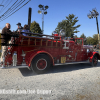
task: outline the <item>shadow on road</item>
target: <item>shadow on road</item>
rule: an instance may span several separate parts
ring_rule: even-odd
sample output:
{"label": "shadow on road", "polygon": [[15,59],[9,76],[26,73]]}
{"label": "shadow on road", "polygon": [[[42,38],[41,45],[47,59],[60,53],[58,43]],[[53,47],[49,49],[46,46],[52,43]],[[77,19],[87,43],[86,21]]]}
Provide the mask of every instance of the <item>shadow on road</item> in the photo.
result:
{"label": "shadow on road", "polygon": [[[89,63],[86,63],[82,64],[74,64],[66,65],[54,66],[46,73],[44,74],[51,74],[55,73],[66,72],[78,70],[89,68],[93,68],[92,67]],[[35,72],[30,70],[26,68],[19,68],[20,71],[22,75],[26,77],[30,76],[39,75],[39,74],[35,73]],[[99,67],[100,66],[100,62],[97,63],[99,64],[95,67]],[[40,75],[41,75],[42,74],[40,74]]]}

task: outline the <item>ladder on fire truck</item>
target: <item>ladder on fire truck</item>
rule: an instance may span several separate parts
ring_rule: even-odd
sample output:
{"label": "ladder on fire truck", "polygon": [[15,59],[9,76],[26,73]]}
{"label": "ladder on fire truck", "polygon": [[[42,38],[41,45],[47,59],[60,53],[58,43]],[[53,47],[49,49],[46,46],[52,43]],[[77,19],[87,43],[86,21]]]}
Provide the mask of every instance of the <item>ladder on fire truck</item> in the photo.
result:
{"label": "ladder on fire truck", "polygon": [[[34,46],[38,47],[36,46],[49,47],[54,47],[52,48],[56,47],[55,48],[57,47],[62,48],[62,39],[61,41],[60,37],[58,37],[52,36],[52,37],[48,35],[43,35],[43,37],[38,37],[40,36],[36,37],[38,36],[20,36],[20,44],[17,45],[22,46],[28,46],[29,47]],[[44,37],[45,36],[47,37]]]}

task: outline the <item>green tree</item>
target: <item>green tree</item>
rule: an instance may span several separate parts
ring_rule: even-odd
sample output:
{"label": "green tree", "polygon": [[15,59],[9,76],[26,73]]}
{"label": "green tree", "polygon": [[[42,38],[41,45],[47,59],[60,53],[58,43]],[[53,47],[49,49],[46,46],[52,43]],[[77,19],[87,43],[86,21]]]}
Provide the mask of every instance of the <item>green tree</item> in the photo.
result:
{"label": "green tree", "polygon": [[84,33],[79,37],[82,38],[83,38],[84,44],[85,46],[87,44],[86,39],[86,35],[85,37]]}
{"label": "green tree", "polygon": [[42,34],[42,31],[39,25],[35,20],[33,23],[32,21],[30,28],[31,32],[36,33]]}
{"label": "green tree", "polygon": [[79,18],[74,16],[76,15],[72,14],[69,14],[68,18],[67,16],[65,20],[62,20],[62,22],[59,22],[56,29],[55,30],[59,33],[60,30],[63,29],[65,30],[66,34],[66,36],[71,37],[73,37],[74,33],[78,33],[80,31],[77,31],[77,28],[81,26],[79,25],[75,26],[75,25],[78,21],[77,18]]}
{"label": "green tree", "polygon": [[67,25],[69,24],[65,21],[67,20],[62,20],[62,22],[59,22],[56,29],[55,30],[59,33],[61,29],[64,29],[66,32],[66,25]]}
{"label": "green tree", "polygon": [[97,45],[98,43],[98,35],[96,34],[94,34],[92,39],[92,37],[87,37],[86,42],[86,43],[90,45],[90,44],[93,45]]}
{"label": "green tree", "polygon": [[97,45],[98,43],[98,34],[94,34],[93,37],[93,45]]}
{"label": "green tree", "polygon": [[87,37],[87,41],[86,41],[88,45],[93,45],[93,38],[91,37]]}

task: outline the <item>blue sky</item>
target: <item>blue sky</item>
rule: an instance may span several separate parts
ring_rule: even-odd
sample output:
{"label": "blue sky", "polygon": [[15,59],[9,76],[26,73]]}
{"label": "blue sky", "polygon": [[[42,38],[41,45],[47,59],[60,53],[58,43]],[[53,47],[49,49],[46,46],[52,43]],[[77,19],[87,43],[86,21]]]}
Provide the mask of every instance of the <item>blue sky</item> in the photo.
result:
{"label": "blue sky", "polygon": [[[38,22],[39,23],[41,28],[42,28],[42,15],[40,14],[38,14],[39,7],[37,6],[40,4],[45,5],[43,6],[47,5],[50,7],[47,10],[47,15],[44,15],[44,34],[52,35],[50,34],[54,31],[58,24],[58,22],[60,22],[65,19],[66,19],[66,16],[70,15],[68,14],[73,14],[77,16],[79,21],[75,24],[78,25],[78,24],[82,25],[78,29],[79,31],[81,31],[74,35],[80,36],[83,32],[86,36],[86,37],[91,36],[92,38],[93,34],[97,34],[96,18],[90,19],[87,16],[88,13],[90,13],[89,10],[92,11],[93,8],[96,8],[99,13],[100,13],[100,0],[31,0],[28,4],[11,16],[5,20],[0,22],[0,29],[2,29],[5,25],[6,23],[10,23],[11,25],[11,30],[15,30],[17,29],[17,25],[15,25],[19,22],[21,22],[23,26],[28,23],[28,8],[31,7],[32,9],[32,15],[31,22],[34,21]],[[98,22],[100,27],[100,15],[98,17]],[[12,0],[14,1],[8,6],[10,7],[16,0]],[[8,8],[6,9],[1,14],[0,12],[0,16],[5,12]],[[0,4],[1,2],[3,0],[0,0]],[[2,8],[1,6],[0,9]],[[6,0],[5,1],[6,3]]]}

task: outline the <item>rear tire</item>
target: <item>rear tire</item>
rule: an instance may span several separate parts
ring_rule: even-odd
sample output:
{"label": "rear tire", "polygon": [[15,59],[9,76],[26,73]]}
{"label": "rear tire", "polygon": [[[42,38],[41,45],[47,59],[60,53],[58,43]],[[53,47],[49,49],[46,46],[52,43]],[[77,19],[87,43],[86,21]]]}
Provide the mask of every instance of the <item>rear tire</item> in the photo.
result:
{"label": "rear tire", "polygon": [[92,61],[92,63],[91,63],[93,67],[97,65],[98,61],[98,59],[97,55],[94,55]]}
{"label": "rear tire", "polygon": [[48,72],[48,68],[49,69],[51,64],[50,61],[49,57],[47,55],[43,54],[39,54],[39,55],[35,57],[32,61],[31,66],[32,64],[32,68],[36,73],[40,74],[45,73],[47,70]]}

